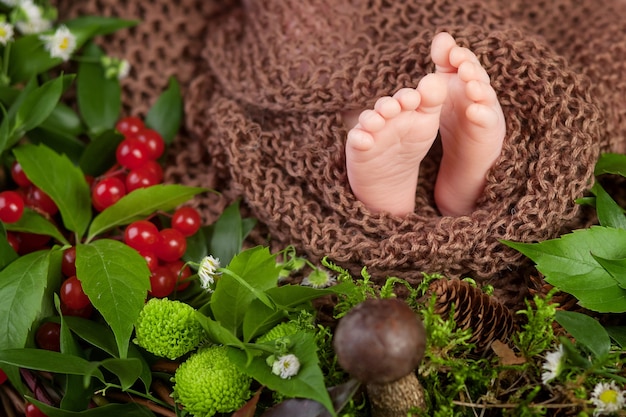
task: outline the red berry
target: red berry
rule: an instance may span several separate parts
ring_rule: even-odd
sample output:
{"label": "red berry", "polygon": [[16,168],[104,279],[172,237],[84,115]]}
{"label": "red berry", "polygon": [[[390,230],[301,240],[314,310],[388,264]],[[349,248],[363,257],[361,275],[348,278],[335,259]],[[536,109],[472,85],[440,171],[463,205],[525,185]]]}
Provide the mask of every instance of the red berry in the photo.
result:
{"label": "red berry", "polygon": [[64,250],[62,258],[61,267],[62,272],[64,276],[69,277],[76,275],[76,267],[75,263],[76,257],[76,247],[71,247]]}
{"label": "red berry", "polygon": [[165,264],[174,274],[177,279],[177,284],[176,291],[182,291],[188,287],[191,281],[185,279],[192,275],[190,267],[180,260],[176,260],[178,261],[169,262]]}
{"label": "red berry", "polygon": [[101,211],[114,204],[126,194],[125,184],[118,177],[108,177],[110,178],[105,178],[98,181],[92,190],[92,204],[97,211]]}
{"label": "red berry", "polygon": [[20,232],[16,235],[19,241],[19,254],[22,255],[46,248],[51,239],[51,236],[29,233],[24,232]]}
{"label": "red berry", "polygon": [[163,180],[163,169],[161,165],[157,162],[153,160],[149,160],[140,168],[145,169],[151,171],[155,176],[157,179],[157,183],[161,183]]}
{"label": "red berry", "polygon": [[61,326],[59,323],[51,322],[45,322],[40,325],[36,332],[35,336],[35,340],[39,348],[47,350],[56,351],[60,351],[60,330]]}
{"label": "red berry", "polygon": [[124,243],[138,251],[147,250],[152,250],[159,239],[159,230],[153,223],[147,220],[140,220],[132,223],[127,226],[124,233]]}
{"label": "red berry", "polygon": [[198,211],[191,207],[179,207],[174,213],[172,217],[171,226],[175,229],[181,232],[184,236],[188,237],[191,236],[197,232],[201,226],[201,217]]}
{"label": "red berry", "polygon": [[44,192],[36,186],[32,185],[26,190],[25,205],[36,210],[46,213],[51,216],[53,216],[58,213],[58,208],[55,202]]}
{"label": "red berry", "polygon": [[134,190],[140,188],[146,188],[157,184],[160,182],[154,172],[148,168],[142,167],[134,169],[129,172],[126,177],[125,183],[127,192],[129,193]]}
{"label": "red berry", "polygon": [[1,369],[0,370],[0,385],[4,384],[4,382],[6,382],[8,378],[5,372]]}
{"label": "red berry", "polygon": [[132,116],[128,116],[121,119],[116,123],[116,128],[122,135],[126,136],[130,134],[136,134],[140,130],[144,128],[144,122],[140,118]]}
{"label": "red berry", "polygon": [[119,164],[129,169],[133,169],[138,168],[143,165],[146,161],[150,160],[150,151],[147,145],[134,138],[129,138],[123,140],[118,146],[116,152],[116,159]]}
{"label": "red berry", "polygon": [[71,309],[79,310],[84,308],[91,304],[90,300],[84,292],[80,280],[78,280],[76,276],[71,276],[64,281],[61,286],[60,293],[61,302]]}
{"label": "red berry", "polygon": [[159,158],[163,153],[165,148],[165,144],[163,139],[161,135],[156,131],[148,128],[143,128],[133,136],[146,145],[149,150],[150,159],[155,160]]}
{"label": "red berry", "polygon": [[167,228],[160,231],[158,240],[154,246],[155,253],[159,259],[165,262],[172,262],[180,259],[184,254],[186,250],[186,240],[184,235],[178,230],[171,228]]}
{"label": "red berry", "polygon": [[93,312],[93,306],[91,303],[85,307],[80,309],[73,309],[62,303],[61,304],[61,313],[65,316],[70,316],[79,317],[83,318],[88,319],[90,318]]}
{"label": "red berry", "polygon": [[25,188],[31,185],[32,183],[28,178],[24,172],[19,162],[15,161],[12,165],[10,174],[15,183],[20,187]]}
{"label": "red berry", "polygon": [[25,417],[49,417],[45,414],[40,410],[33,404],[29,402],[26,406],[25,413]]}
{"label": "red berry", "polygon": [[165,266],[158,266],[151,274],[150,278],[151,288],[149,292],[153,297],[161,298],[169,296],[173,292],[177,282],[176,277],[169,267]]}
{"label": "red berry", "polygon": [[143,256],[146,261],[148,268],[151,272],[154,271],[157,266],[159,266],[159,261],[155,253],[151,250],[145,249],[147,250],[140,250],[139,252],[141,256]]}
{"label": "red berry", "polygon": [[19,239],[17,235],[11,232],[7,232],[7,240],[9,244],[13,249],[15,252],[19,252],[20,243]]}
{"label": "red berry", "polygon": [[13,191],[2,191],[0,194],[0,221],[7,223],[13,223],[19,220],[22,216],[24,208],[25,203],[21,196],[17,192]]}

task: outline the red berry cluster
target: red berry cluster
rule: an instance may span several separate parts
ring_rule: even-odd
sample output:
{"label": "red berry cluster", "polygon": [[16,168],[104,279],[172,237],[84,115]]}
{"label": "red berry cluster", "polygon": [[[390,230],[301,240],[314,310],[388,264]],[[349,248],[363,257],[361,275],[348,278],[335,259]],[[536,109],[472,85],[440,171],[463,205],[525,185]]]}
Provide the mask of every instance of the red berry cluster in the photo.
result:
{"label": "red berry cluster", "polygon": [[115,203],[125,195],[138,188],[143,188],[158,184],[163,180],[163,171],[161,166],[157,161],[163,154],[165,147],[163,139],[158,132],[145,126],[144,122],[138,117],[131,116],[120,119],[116,125],[116,129],[125,137],[118,146],[116,152],[117,164],[99,179],[95,180],[92,186],[92,202],[95,209],[101,211]]}
{"label": "red berry cluster", "polygon": [[184,280],[191,275],[191,271],[181,259],[187,248],[186,238],[196,233],[201,225],[201,217],[197,210],[190,207],[181,207],[173,213],[170,227],[158,228],[156,224],[148,220],[135,221],[127,226],[124,233],[124,242],[136,250],[145,258],[151,273],[150,281],[151,285],[150,295],[159,298],[169,296],[172,292],[184,290],[190,283]]}

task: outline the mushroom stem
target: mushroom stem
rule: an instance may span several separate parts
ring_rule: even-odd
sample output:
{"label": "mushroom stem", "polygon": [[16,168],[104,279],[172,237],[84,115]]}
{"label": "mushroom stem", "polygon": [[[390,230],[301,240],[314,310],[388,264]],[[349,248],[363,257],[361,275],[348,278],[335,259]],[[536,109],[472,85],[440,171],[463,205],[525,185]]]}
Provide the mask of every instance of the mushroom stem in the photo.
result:
{"label": "mushroom stem", "polygon": [[371,406],[372,417],[406,417],[411,409],[425,409],[424,391],[422,386],[414,373],[409,374],[393,382],[376,384],[377,383],[371,383],[366,386],[368,396]]}

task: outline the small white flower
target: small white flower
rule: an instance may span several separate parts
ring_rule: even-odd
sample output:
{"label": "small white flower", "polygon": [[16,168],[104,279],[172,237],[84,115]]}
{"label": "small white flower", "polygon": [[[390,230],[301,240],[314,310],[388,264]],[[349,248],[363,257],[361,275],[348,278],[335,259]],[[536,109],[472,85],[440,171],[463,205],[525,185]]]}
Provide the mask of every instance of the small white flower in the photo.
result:
{"label": "small white flower", "polygon": [[219,259],[210,255],[204,257],[201,262],[199,266],[198,273],[200,280],[201,287],[207,291],[211,291],[211,285],[215,282],[215,278],[217,274],[217,269],[220,269],[220,264]]}
{"label": "small white flower", "polygon": [[626,403],[626,393],[618,387],[614,381],[608,382],[610,383],[602,382],[598,383],[595,387],[591,397],[591,401],[596,408],[593,415],[597,416],[614,413],[622,409]]}
{"label": "small white flower", "polygon": [[122,79],[127,77],[131,69],[129,61],[125,59],[122,59],[119,64],[117,76],[118,80],[122,80]]}
{"label": "small white flower", "polygon": [[65,61],[67,61],[76,48],[76,38],[66,26],[62,25],[57,28],[54,34],[50,35],[43,35],[39,37],[45,43],[45,47],[53,58],[60,58]]}
{"label": "small white flower", "polygon": [[276,359],[272,365],[272,373],[279,376],[283,379],[288,379],[298,374],[300,367],[300,363],[298,358],[293,354],[288,354],[278,357],[280,358]]}
{"label": "small white flower", "polygon": [[110,79],[117,78],[119,81],[129,75],[130,69],[130,65],[128,61],[124,59],[114,58],[116,57],[103,56],[100,61],[104,68],[106,78]]}
{"label": "small white flower", "polygon": [[6,22],[0,22],[0,44],[5,45],[9,42],[13,40],[14,32],[13,26],[10,24]]}
{"label": "small white flower", "polygon": [[34,34],[43,32],[52,28],[52,22],[48,19],[44,18],[42,11],[42,9],[31,0],[23,0],[18,2],[20,18],[15,24],[18,30],[23,34]]}
{"label": "small white flower", "polygon": [[22,1],[20,0],[0,0],[0,4],[1,3],[4,5],[9,7],[13,7],[17,5]]}
{"label": "small white flower", "polygon": [[564,349],[562,344],[556,351],[551,352],[546,355],[546,362],[542,366],[542,368],[545,372],[542,373],[542,380],[543,384],[546,384],[557,377],[558,377],[561,372],[563,367],[564,357]]}
{"label": "small white flower", "polygon": [[336,277],[332,276],[327,272],[319,269],[316,269],[310,274],[302,280],[301,285],[305,286],[309,286],[315,288],[324,288],[328,287],[332,285],[336,282]]}

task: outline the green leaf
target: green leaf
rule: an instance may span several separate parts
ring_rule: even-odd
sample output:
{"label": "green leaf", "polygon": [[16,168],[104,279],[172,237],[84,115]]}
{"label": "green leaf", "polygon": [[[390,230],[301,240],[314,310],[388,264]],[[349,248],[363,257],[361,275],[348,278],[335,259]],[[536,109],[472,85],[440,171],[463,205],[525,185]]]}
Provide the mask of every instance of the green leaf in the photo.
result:
{"label": "green leaf", "polygon": [[5,228],[5,224],[0,222],[0,270],[4,269],[8,265],[15,260],[18,256],[16,252],[8,242],[7,238],[7,234]]}
{"label": "green leaf", "polygon": [[626,326],[607,326],[606,329],[610,336],[622,349],[626,348]]}
{"label": "green leaf", "polygon": [[626,177],[626,154],[607,153],[600,155],[600,156],[595,166],[594,175],[598,176],[604,174],[615,174],[620,175]]}
{"label": "green leaf", "polygon": [[195,187],[191,187],[175,184],[159,184],[152,187],[137,189],[123,197],[117,202],[103,211],[95,217],[89,229],[88,240],[92,239],[97,235],[117,226],[125,225],[137,220],[143,219],[157,211],[168,211],[173,209],[188,200],[195,195],[207,191],[207,189]]}
{"label": "green leaf", "polygon": [[310,301],[325,295],[343,293],[344,284],[340,284],[334,287],[319,289],[297,285],[285,285],[268,289],[266,293],[278,307],[274,309],[270,308],[259,300],[253,300],[245,313],[243,321],[243,341],[248,342],[260,335],[266,332],[287,316],[289,310]]}
{"label": "green leaf", "polygon": [[48,268],[50,260],[48,251],[39,251],[19,257],[0,272],[0,349],[20,348],[25,347],[32,324],[37,318],[42,308],[45,289],[48,284]]}
{"label": "green leaf", "polygon": [[8,231],[23,232],[49,236],[61,243],[65,245],[70,245],[69,241],[64,236],[53,223],[38,213],[29,208],[25,208],[22,217],[16,222],[5,225]]}
{"label": "green leaf", "polygon": [[102,361],[101,365],[114,374],[119,378],[122,389],[125,391],[131,387],[138,379],[142,372],[142,364],[140,360],[136,358],[125,358],[127,359],[110,358]]}
{"label": "green leaf", "polygon": [[197,319],[209,336],[209,339],[215,343],[221,344],[229,346],[234,346],[244,350],[245,345],[238,339],[234,333],[224,327],[217,321],[213,320],[199,312],[196,312]]}
{"label": "green leaf", "polygon": [[602,187],[599,183],[596,182],[591,190],[596,197],[596,209],[599,222],[602,226],[626,229],[626,216],[624,215],[624,211]]}
{"label": "green leaf", "polygon": [[27,80],[60,64],[62,60],[58,58],[52,58],[49,53],[44,47],[43,42],[39,39],[39,35],[31,35],[21,36],[16,39],[11,47],[9,60],[10,64],[8,67],[8,74],[11,80],[11,84],[15,84]]}
{"label": "green leaf", "polygon": [[81,116],[91,132],[97,135],[108,129],[113,129],[119,117],[121,109],[121,88],[118,78],[106,78],[104,68],[98,60],[105,54],[94,44],[90,44],[86,49],[84,54],[87,59],[81,62],[78,69],[77,86],[77,101]]}
{"label": "green leaf", "polygon": [[271,372],[271,367],[267,365],[265,358],[255,356],[248,366],[247,355],[239,349],[229,348],[229,356],[237,366],[241,370],[249,375],[261,384],[287,397],[311,399],[322,403],[332,415],[336,415],[331,399],[326,389],[323,374],[318,364],[317,349],[314,334],[302,332],[289,337],[294,343],[292,352],[300,362],[300,369],[297,375],[288,379],[283,379]]}
{"label": "green leaf", "polygon": [[594,226],[587,229],[579,230],[556,239],[530,244],[505,241],[503,243],[519,251],[534,261],[547,282],[563,291],[575,296],[583,307],[600,312],[626,312],[626,290],[620,288],[614,278],[594,259],[593,255],[606,259],[619,259],[626,258],[626,230],[607,227]]}
{"label": "green leaf", "polygon": [[52,113],[58,104],[64,89],[64,84],[75,77],[72,74],[65,76],[61,76],[46,82],[39,87],[30,92],[24,99],[16,114],[13,128],[23,133],[30,130],[44,122]]}
{"label": "green leaf", "polygon": [[48,195],[56,204],[62,217],[65,228],[76,233],[77,235],[82,236],[86,230],[91,218],[92,209],[89,188],[81,170],[77,167],[64,155],[60,155],[43,145],[31,145],[27,144],[14,149],[14,153],[28,178]]}
{"label": "green leaf", "polygon": [[154,413],[145,407],[134,402],[123,404],[108,404],[79,412],[75,412],[59,409],[38,401],[31,397],[27,397],[28,401],[34,403],[47,417],[109,417],[113,416],[128,417],[155,417]]}
{"label": "green leaf", "polygon": [[59,103],[49,117],[37,127],[28,132],[28,138],[33,144],[42,143],[59,153],[65,154],[74,162],[78,160],[85,147],[84,142],[77,137],[84,133],[84,127],[78,115],[69,107],[61,103]]}
{"label": "green leaf", "polygon": [[[214,318],[235,335],[239,336],[241,332],[240,328],[247,310],[254,299],[259,299],[257,295],[238,280],[229,275],[224,274],[217,282],[216,288],[211,299],[211,308]],[[268,248],[259,246],[242,252],[233,258],[227,269],[239,277],[255,290],[264,291],[277,286],[278,273],[280,269],[276,264],[275,255],[271,255]]]}
{"label": "green leaf", "polygon": [[94,376],[104,382],[104,378],[98,367],[99,364],[95,362],[90,362],[80,357],[42,349],[30,348],[25,348],[21,349],[10,349],[0,350],[0,362],[33,370],[44,371],[55,373],[73,375]]}
{"label": "green leaf", "polygon": [[[94,321],[76,317],[66,316],[65,320],[69,328],[80,338],[108,354],[113,357],[119,357],[119,355],[114,334],[108,326]],[[131,344],[129,346],[128,357],[137,359],[142,363],[142,369],[140,377],[148,391],[152,380],[152,374],[149,366],[135,345]]]}
{"label": "green leaf", "polygon": [[555,319],[569,334],[575,338],[578,343],[588,349],[597,358],[604,358],[610,352],[611,343],[609,335],[602,325],[597,321],[591,317],[585,314],[569,311],[560,311],[556,311]]}
{"label": "green leaf", "polygon": [[222,264],[226,265],[230,263],[234,256],[238,254],[241,250],[243,241],[242,224],[242,220],[239,207],[239,201],[237,200],[225,209],[213,226],[210,242],[210,254],[219,259]]}
{"label": "green leaf", "polygon": [[182,96],[180,91],[180,87],[175,77],[170,77],[168,88],[162,93],[146,115],[145,122],[146,126],[150,127],[160,133],[167,145],[170,144],[174,139],[179,130],[183,113],[183,107]]}
{"label": "green leaf", "polygon": [[95,177],[104,173],[116,163],[116,151],[117,147],[124,137],[113,129],[103,131],[100,135],[99,135],[86,146],[79,161],[79,165],[84,174]]}
{"label": "green leaf", "polygon": [[133,326],[144,304],[150,284],[149,278],[150,274],[144,258],[136,251],[120,242],[108,239],[103,239],[87,244],[77,244],[76,259],[77,277],[81,282],[83,290],[111,328],[115,336],[120,358],[127,358],[128,344],[133,330]]}
{"label": "green leaf", "polygon": [[621,289],[626,289],[626,258],[618,259],[608,259],[593,255],[592,253],[593,258],[613,277]]}

